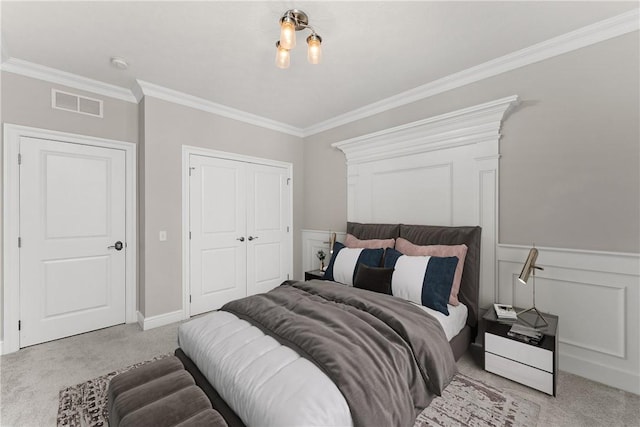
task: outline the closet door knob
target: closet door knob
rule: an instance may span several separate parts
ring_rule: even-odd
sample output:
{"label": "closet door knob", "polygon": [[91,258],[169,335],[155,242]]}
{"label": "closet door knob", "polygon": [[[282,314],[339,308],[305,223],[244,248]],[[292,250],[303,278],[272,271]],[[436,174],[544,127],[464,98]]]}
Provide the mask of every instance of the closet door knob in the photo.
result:
{"label": "closet door knob", "polygon": [[114,245],[108,246],[107,249],[114,249],[118,251],[122,250],[123,248],[123,243],[120,241],[116,241]]}
{"label": "closet door knob", "polygon": [[260,238],[257,236],[249,236],[248,239],[250,241]]}
{"label": "closet door knob", "polygon": [[235,240],[237,240],[241,242],[244,242],[245,238],[244,237],[240,237]]}

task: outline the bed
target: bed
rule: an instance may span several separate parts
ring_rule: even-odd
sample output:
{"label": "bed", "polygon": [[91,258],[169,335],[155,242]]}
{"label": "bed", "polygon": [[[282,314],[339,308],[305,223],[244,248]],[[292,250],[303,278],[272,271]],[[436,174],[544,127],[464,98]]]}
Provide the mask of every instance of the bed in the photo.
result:
{"label": "bed", "polygon": [[[460,317],[459,313],[464,310],[463,325],[445,333],[438,315],[424,320],[423,310],[395,297],[375,296],[371,292],[326,282],[285,283],[273,291],[250,300],[233,302],[223,310],[187,323],[180,328],[177,355],[230,426],[253,425],[309,425],[319,419],[325,425],[371,425],[373,419],[391,425],[411,425],[416,413],[429,404],[455,374],[455,361],[467,350],[477,332],[481,227],[452,227],[393,224],[365,224],[348,222],[347,232],[359,240],[402,238],[416,245],[467,245],[458,296],[462,309],[452,310],[451,317]],[[408,364],[394,353],[390,358],[394,364],[386,367],[385,357],[375,356],[372,363],[360,359],[362,347],[370,352],[369,344],[381,351],[405,352],[420,349],[419,357],[424,363]],[[284,318],[283,313],[294,309],[306,311],[318,301],[323,305],[309,322]],[[300,348],[312,331],[322,331],[312,335],[327,335],[341,325],[350,325],[333,336],[329,335],[305,349]],[[372,323],[389,342],[375,338],[360,339]],[[403,397],[391,399],[401,407],[389,409],[385,393],[400,393]],[[403,348],[404,343],[394,341],[397,334],[409,336],[409,351]],[[372,315],[376,317],[359,327],[359,317]],[[403,373],[391,379],[389,371]],[[275,335],[269,336],[269,330],[277,330]],[[396,317],[402,326],[395,327]],[[331,326],[318,328],[323,322]]]}

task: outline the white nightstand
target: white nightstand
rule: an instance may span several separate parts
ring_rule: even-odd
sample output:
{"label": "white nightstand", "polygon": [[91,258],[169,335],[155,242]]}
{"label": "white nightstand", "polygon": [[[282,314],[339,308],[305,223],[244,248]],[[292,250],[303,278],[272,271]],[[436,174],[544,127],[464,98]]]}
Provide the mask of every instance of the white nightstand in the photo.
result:
{"label": "white nightstand", "polygon": [[556,392],[558,357],[557,329],[558,317],[548,314],[543,314],[549,325],[539,331],[545,335],[539,345],[529,344],[507,336],[513,322],[499,320],[496,315],[494,309],[490,308],[483,317],[485,331],[484,336],[484,350],[485,370],[515,381],[554,396]]}

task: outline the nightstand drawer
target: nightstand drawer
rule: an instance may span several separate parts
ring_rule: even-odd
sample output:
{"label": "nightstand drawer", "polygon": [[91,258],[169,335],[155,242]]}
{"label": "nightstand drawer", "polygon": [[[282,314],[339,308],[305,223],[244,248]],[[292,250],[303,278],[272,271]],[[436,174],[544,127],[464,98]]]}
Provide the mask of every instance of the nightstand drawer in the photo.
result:
{"label": "nightstand drawer", "polygon": [[547,372],[525,365],[506,358],[501,357],[494,354],[485,352],[485,369],[488,371],[544,392],[553,396],[553,377],[552,373]]}
{"label": "nightstand drawer", "polygon": [[526,365],[546,371],[553,374],[553,352],[545,349],[499,336],[489,333],[485,333],[485,352],[489,352],[520,363]]}

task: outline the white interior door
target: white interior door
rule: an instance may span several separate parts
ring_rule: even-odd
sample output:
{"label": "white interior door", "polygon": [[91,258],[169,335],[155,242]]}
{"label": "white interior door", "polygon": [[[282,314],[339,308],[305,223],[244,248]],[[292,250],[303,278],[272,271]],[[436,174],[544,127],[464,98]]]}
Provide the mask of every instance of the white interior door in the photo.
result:
{"label": "white interior door", "polygon": [[191,154],[190,159],[190,204],[189,208],[191,237],[190,244],[190,293],[191,299],[190,314],[194,315],[220,308],[224,303],[246,296],[246,163]]}
{"label": "white interior door", "polygon": [[[20,234],[21,238],[20,261],[20,347],[31,345],[125,322],[125,214],[125,152],[120,150],[34,138],[22,137],[20,141],[21,164],[20,169]],[[123,242],[120,251],[113,247],[117,241]]]}
{"label": "white interior door", "polygon": [[288,172],[286,168],[251,164],[247,172],[247,198],[248,202],[247,211],[247,262],[248,266],[247,275],[247,294],[251,295],[268,291],[279,285],[288,278],[291,258],[289,240],[289,197]]}

